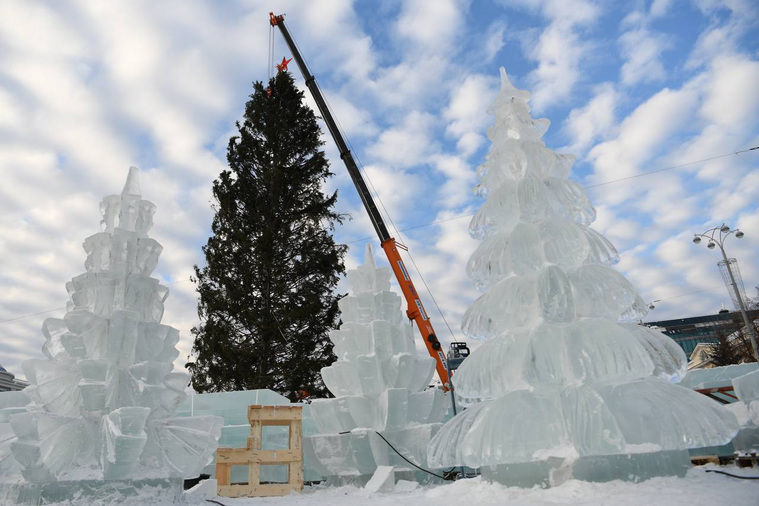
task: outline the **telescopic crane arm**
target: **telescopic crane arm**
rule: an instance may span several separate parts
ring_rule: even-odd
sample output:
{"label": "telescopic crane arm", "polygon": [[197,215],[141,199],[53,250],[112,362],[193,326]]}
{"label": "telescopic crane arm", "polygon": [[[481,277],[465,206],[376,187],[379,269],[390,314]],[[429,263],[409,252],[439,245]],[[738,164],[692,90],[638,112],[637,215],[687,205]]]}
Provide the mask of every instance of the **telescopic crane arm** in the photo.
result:
{"label": "telescopic crane arm", "polygon": [[337,145],[341,157],[350,175],[379,238],[380,242],[402,291],[407,303],[407,315],[409,319],[415,321],[430,355],[436,362],[436,369],[445,390],[450,390],[450,380],[446,357],[427,314],[401,257],[399,251],[399,246],[389,232],[352,155],[341,133],[338,128],[313,76],[308,68],[284,23],[284,16],[270,13],[270,24],[279,28],[295,60],[316,103],[321,115]]}

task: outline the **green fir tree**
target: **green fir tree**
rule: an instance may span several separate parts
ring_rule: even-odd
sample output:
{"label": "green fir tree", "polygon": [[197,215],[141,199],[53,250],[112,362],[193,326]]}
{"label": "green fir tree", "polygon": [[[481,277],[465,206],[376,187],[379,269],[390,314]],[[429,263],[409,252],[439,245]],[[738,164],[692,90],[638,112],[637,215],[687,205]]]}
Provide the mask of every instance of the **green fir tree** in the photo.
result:
{"label": "green fir tree", "polygon": [[343,217],[334,211],[337,194],[325,195],[322,184],[332,174],[321,147],[320,131],[313,111],[304,104],[302,92],[297,89],[291,76],[283,71],[269,82],[268,88],[258,81],[246,105],[243,123],[237,123],[238,134],[230,139],[227,156],[229,169],[222,172],[213,187],[215,217],[212,224],[212,235],[204,248],[206,267],[195,267],[201,325],[194,328],[193,361],[186,365],[192,375],[192,385],[197,392],[208,392],[270,388],[294,401],[303,395],[328,396],[319,371],[335,360],[328,334],[339,323],[338,296],[333,290],[345,270],[343,260],[347,246],[335,244],[331,232]]}

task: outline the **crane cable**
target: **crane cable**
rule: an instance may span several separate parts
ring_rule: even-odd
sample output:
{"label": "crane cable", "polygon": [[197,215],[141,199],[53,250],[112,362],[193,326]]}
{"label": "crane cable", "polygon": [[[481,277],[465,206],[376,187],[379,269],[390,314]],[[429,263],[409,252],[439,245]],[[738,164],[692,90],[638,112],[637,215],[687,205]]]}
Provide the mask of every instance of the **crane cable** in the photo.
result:
{"label": "crane cable", "polygon": [[268,82],[272,79],[273,75],[274,61],[274,26],[270,25],[269,33],[268,50]]}
{"label": "crane cable", "polygon": [[[356,161],[357,166],[367,181],[377,201],[379,201],[380,207],[387,219],[399,240],[402,244],[402,236],[401,232],[396,226],[391,216],[363,165],[356,151],[354,150],[349,138],[345,133],[338,119],[333,115],[336,124],[346,142]],[[459,342],[427,283],[408,248],[404,248],[416,271],[439,314],[446,326],[454,342]],[[328,109],[332,109],[326,97],[322,94]]]}

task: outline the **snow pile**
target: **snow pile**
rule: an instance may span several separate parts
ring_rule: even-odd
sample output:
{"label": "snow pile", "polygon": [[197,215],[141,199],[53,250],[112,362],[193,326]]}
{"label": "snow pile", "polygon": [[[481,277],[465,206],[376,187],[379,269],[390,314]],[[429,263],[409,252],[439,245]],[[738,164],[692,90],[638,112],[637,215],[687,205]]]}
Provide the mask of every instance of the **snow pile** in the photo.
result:
{"label": "snow pile", "polygon": [[567,178],[575,157],[551,152],[541,140],[549,121],[531,119],[528,106],[529,92],[515,89],[502,69],[502,89],[491,109],[496,119],[488,133],[493,145],[486,162],[478,168],[478,191],[488,199],[471,221],[470,233],[483,241],[466,266],[469,277],[485,293],[472,304],[463,318],[462,329],[469,337],[488,341],[473,352],[453,377],[456,394],[468,409],[451,420],[433,438],[429,451],[429,464],[436,467],[468,466],[481,469],[485,479],[524,486],[557,484],[574,477],[598,482],[621,478],[638,480],[660,475],[684,474],[690,464],[686,448],[727,444],[738,429],[734,415],[706,397],[670,382],[682,378],[688,365],[684,353],[671,339],[651,329],[622,321],[634,321],[647,311],[630,282],[611,267],[619,258],[611,242],[588,226],[595,220],[595,211],[581,187]]}

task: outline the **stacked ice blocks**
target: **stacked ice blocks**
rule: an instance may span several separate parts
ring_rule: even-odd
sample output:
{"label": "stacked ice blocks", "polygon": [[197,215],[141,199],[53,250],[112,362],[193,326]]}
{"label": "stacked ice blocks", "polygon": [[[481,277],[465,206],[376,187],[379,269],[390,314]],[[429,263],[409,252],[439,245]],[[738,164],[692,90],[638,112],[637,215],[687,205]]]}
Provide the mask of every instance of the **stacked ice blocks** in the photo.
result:
{"label": "stacked ice blocks", "polygon": [[317,470],[325,476],[369,476],[381,465],[396,465],[404,469],[409,466],[376,435],[377,430],[416,464],[426,467],[426,445],[439,427],[446,409],[446,396],[438,388],[427,388],[434,371],[435,364],[432,358],[418,356],[412,335],[413,329],[401,314],[401,297],[390,290],[390,270],[376,267],[371,248],[367,247],[364,264],[347,273],[352,293],[340,300],[342,327],[330,334],[338,360],[333,365],[322,369],[322,378],[336,398],[313,400],[310,411],[320,434],[305,438],[306,456],[313,455],[318,463]]}

